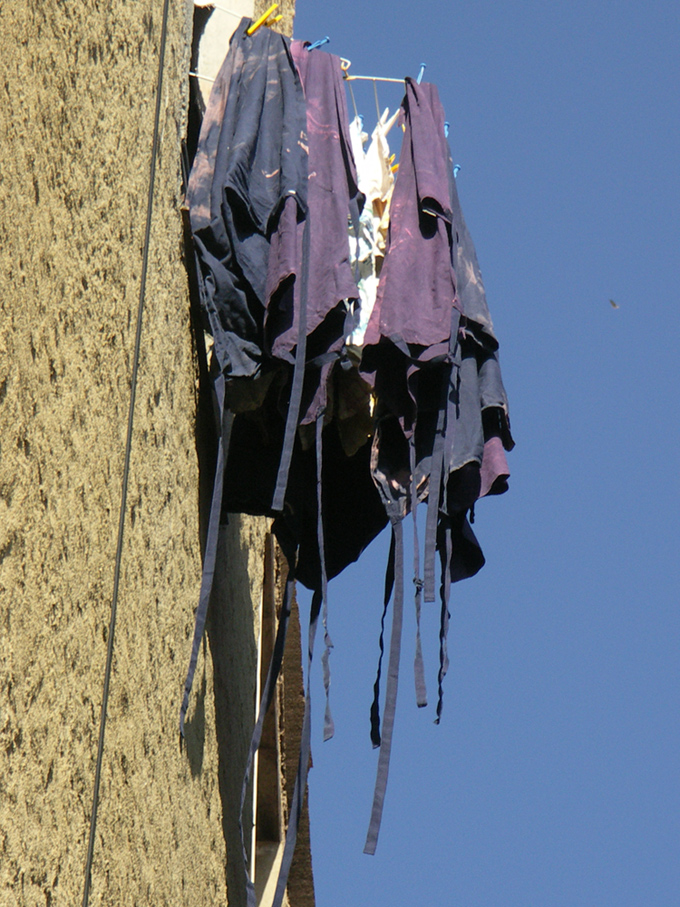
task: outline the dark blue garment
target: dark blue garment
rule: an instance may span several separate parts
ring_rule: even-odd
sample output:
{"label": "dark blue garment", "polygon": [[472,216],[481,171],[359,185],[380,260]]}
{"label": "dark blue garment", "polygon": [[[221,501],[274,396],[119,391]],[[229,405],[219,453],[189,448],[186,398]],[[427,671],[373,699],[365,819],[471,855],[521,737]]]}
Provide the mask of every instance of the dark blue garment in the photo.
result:
{"label": "dark blue garment", "polygon": [[298,217],[303,218],[307,205],[306,111],[301,82],[290,53],[290,39],[264,27],[248,36],[249,19],[243,19],[232,37],[229,52],[215,82],[203,122],[188,187],[187,196],[192,232],[206,289],[203,305],[220,369],[228,377],[251,377],[261,370],[263,354],[262,332],[266,302],[266,285],[271,233],[287,198],[294,199]]}
{"label": "dark blue garment", "polygon": [[[332,369],[341,357],[345,339],[353,327],[352,310],[357,291],[349,262],[348,215],[359,191],[348,135],[348,120],[340,59],[324,52],[308,52],[305,45],[263,27],[248,37],[249,19],[244,19],[236,30],[210,96],[189,181],[187,202],[198,264],[201,303],[214,344],[218,372],[226,376],[224,403],[236,414],[226,468],[224,510],[279,516],[274,530],[290,544],[299,545],[297,575],[306,585],[318,589],[319,577],[314,489],[308,480],[308,453],[296,437],[298,422],[314,421],[327,407],[329,382],[338,387],[335,397],[341,396],[343,385]],[[329,574],[333,576],[358,556],[386,521],[368,469],[368,448],[348,458],[334,441],[330,442],[323,500],[335,527],[327,541]],[[307,281],[304,327],[300,336],[301,286]],[[274,501],[276,486],[287,492],[286,504]],[[346,483],[360,497],[341,496]],[[282,451],[291,461],[282,474]],[[322,435],[335,439],[339,434],[335,427]],[[309,248],[304,256],[305,229]]]}
{"label": "dark blue garment", "polygon": [[[231,38],[229,52],[211,92],[187,189],[187,202],[192,232],[199,296],[206,329],[212,334],[214,357],[211,366],[219,439],[219,452],[208,526],[199,603],[196,614],[192,652],[180,714],[180,727],[182,731],[212,588],[223,494],[223,472],[228,458],[236,399],[244,410],[254,407],[253,400],[264,395],[270,376],[264,375],[258,387],[252,379],[262,376],[264,361],[262,332],[270,233],[286,199],[294,197],[302,213],[306,209],[307,163],[305,128],[306,115],[301,83],[290,53],[290,40],[264,27],[249,36],[250,19],[244,18]],[[245,389],[238,381],[252,385]]]}

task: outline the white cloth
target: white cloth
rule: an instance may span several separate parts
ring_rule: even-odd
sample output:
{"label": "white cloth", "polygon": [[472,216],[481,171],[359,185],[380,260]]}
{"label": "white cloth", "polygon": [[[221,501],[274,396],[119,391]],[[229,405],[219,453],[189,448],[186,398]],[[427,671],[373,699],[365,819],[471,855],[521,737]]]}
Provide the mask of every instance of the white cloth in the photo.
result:
{"label": "white cloth", "polygon": [[396,120],[398,112],[390,118],[387,108],[373,131],[369,147],[364,151],[366,136],[363,132],[361,118],[356,116],[350,125],[350,132],[357,170],[359,191],[366,197],[359,223],[359,237],[355,235],[354,226],[350,224],[350,257],[353,266],[358,266],[359,277],[358,286],[361,301],[359,324],[347,340],[350,347],[361,348],[371,313],[375,304],[380,272],[382,265],[389,222],[389,205],[394,184],[387,134]]}

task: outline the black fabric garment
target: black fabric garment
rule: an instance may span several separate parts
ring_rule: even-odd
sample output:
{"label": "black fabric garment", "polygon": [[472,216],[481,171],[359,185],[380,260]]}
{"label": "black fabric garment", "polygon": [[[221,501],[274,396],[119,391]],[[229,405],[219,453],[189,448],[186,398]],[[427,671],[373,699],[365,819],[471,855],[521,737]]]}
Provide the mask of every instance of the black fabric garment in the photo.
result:
{"label": "black fabric garment", "polygon": [[[250,413],[239,414],[234,421],[225,474],[223,513],[239,512],[276,517],[272,528],[282,544],[298,546],[296,578],[310,589],[319,589],[320,565],[317,538],[316,483],[315,451],[313,447],[304,449],[298,436],[295,441],[284,511],[277,515],[271,508],[271,490],[277,474],[285,421],[277,401],[280,386],[275,383],[261,408]],[[352,456],[347,456],[342,445],[337,421],[333,420],[323,430],[323,506],[324,522],[329,529],[325,536],[327,574],[331,579],[357,558],[388,521],[370,473],[370,439]]]}

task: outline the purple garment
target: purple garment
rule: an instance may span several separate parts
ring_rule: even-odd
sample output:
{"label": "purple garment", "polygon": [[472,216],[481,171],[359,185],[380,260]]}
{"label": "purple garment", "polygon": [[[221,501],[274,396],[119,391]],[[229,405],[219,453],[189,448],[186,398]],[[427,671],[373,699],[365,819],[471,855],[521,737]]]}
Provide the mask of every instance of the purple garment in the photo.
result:
{"label": "purple garment", "polygon": [[461,310],[466,320],[475,322],[485,334],[484,342],[494,351],[498,346],[486,300],[486,296],[475,248],[464,219],[458,195],[456,180],[453,175],[453,164],[449,149],[449,162],[453,239],[453,264],[456,275],[457,294]]}
{"label": "purple garment", "polygon": [[497,436],[492,436],[485,442],[481,467],[481,480],[480,497],[490,494],[498,493],[506,490],[509,471],[507,460],[501,439]]}
{"label": "purple garment", "polygon": [[[351,202],[356,199],[358,192],[356,170],[349,139],[347,110],[340,58],[317,50],[308,53],[306,42],[292,41],[291,52],[300,75],[306,99],[309,172],[307,191],[307,217],[310,234],[306,322],[309,341],[307,361],[325,357],[325,362],[319,361],[318,387],[310,403],[309,392],[302,406],[307,414],[301,421],[311,421],[325,402],[325,386],[330,370],[330,359],[338,357],[350,328],[345,301],[357,299],[358,292],[350,264],[347,225]],[[268,302],[265,327],[268,350],[274,358],[292,362],[298,337],[303,224],[292,202],[286,202],[272,238],[267,285]]]}
{"label": "purple garment", "polygon": [[[444,132],[444,113],[435,86],[407,80],[402,115],[405,129],[399,168],[391,208],[388,242],[376,304],[367,332],[361,371],[373,385],[376,398],[376,426],[373,443],[372,474],[391,521],[401,520],[418,501],[433,497],[426,547],[434,544],[435,521],[446,517],[454,521],[452,579],[470,576],[480,568],[484,559],[464,516],[480,496],[503,492],[507,487],[508,468],[503,449],[513,448],[507,413],[507,399],[500,374],[495,338],[474,247],[463,218],[453,175],[451,154]],[[409,447],[415,448],[413,477]]]}
{"label": "purple garment", "polygon": [[457,305],[454,271],[452,266],[451,207],[448,148],[444,133],[444,114],[436,87],[406,79],[406,95],[403,102],[404,134],[398,172],[391,203],[388,242],[375,305],[366,333],[365,347],[377,344],[382,336],[396,343],[405,343],[431,348],[448,343],[451,331],[451,307]]}

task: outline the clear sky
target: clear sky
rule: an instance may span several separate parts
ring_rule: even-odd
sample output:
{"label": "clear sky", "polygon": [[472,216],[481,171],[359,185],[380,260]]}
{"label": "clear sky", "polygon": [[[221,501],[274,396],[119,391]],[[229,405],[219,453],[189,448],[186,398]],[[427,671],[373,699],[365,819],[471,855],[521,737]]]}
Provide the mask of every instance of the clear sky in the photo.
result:
{"label": "clear sky", "polygon": [[[664,907],[680,904],[680,588],[678,463],[680,168],[680,7],[676,1],[478,0],[471,4],[297,0],[295,36],[313,41],[329,34],[328,50],[351,60],[355,74],[414,77],[426,61],[425,79],[437,84],[446,111],[463,210],[475,242],[497,333],[515,437],[509,493],[479,503],[475,528],[488,562],[478,576],[454,587],[444,714],[440,727],[433,726],[438,648],[437,606],[428,606],[422,630],[431,705],[418,711],[413,690],[413,615],[408,608],[392,764],[381,837],[374,858],[362,854],[378,755],[370,746],[368,716],[377,655],[383,579],[388,541],[386,533],[330,587],[335,739],[321,741],[323,691],[317,663],[310,796],[317,907],[395,907],[433,904],[450,907]],[[369,131],[376,120],[372,88],[356,97]],[[379,86],[379,103],[393,107],[400,101],[399,87]]]}

